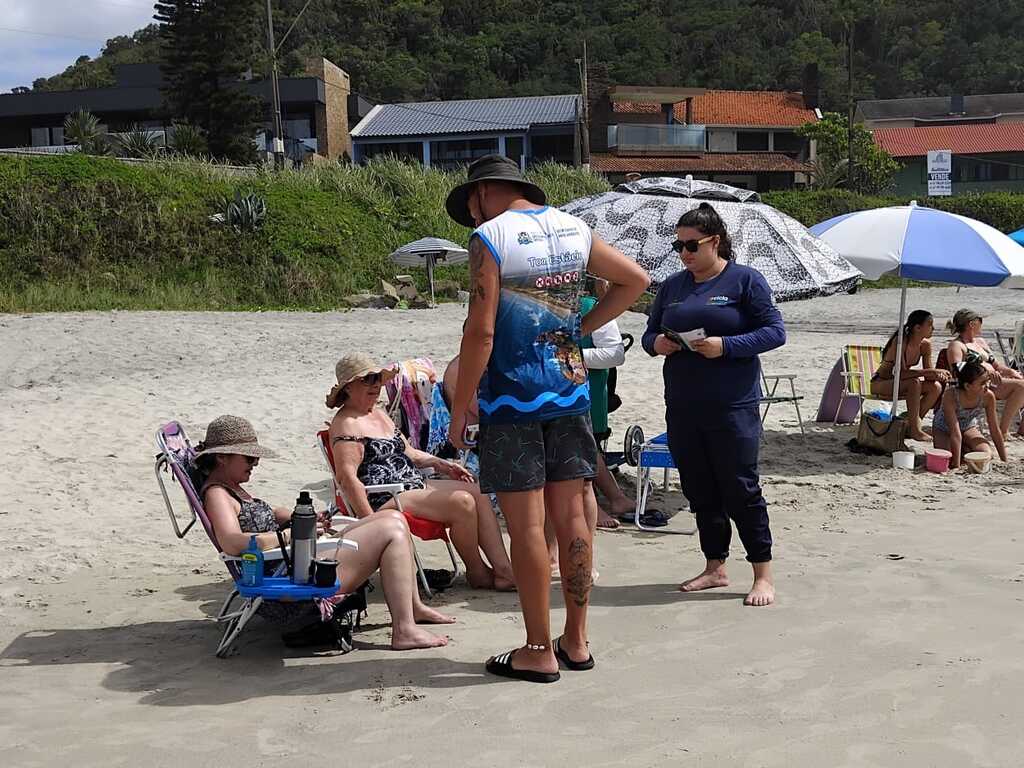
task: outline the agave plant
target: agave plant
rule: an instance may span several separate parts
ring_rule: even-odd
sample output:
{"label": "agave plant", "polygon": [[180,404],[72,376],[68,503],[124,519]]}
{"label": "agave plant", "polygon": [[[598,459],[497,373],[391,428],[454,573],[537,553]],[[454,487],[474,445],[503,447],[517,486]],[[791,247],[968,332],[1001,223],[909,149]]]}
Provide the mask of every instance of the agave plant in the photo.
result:
{"label": "agave plant", "polygon": [[200,129],[188,123],[175,123],[170,134],[170,148],[175,154],[193,157],[199,157],[207,153],[207,145],[204,135]]}
{"label": "agave plant", "polygon": [[133,125],[130,130],[117,136],[116,152],[120,157],[148,159],[154,157],[159,151],[160,146],[158,133]]}
{"label": "agave plant", "polygon": [[112,150],[110,138],[101,125],[97,117],[83,109],[81,109],[68,115],[64,122],[64,133],[66,142],[78,145],[79,151],[85,154],[100,155],[109,155]]}
{"label": "agave plant", "polygon": [[234,198],[224,196],[219,202],[220,212],[209,217],[212,222],[229,225],[239,234],[254,232],[261,228],[265,221],[267,210],[265,199],[254,193],[243,195],[240,190],[236,190]]}

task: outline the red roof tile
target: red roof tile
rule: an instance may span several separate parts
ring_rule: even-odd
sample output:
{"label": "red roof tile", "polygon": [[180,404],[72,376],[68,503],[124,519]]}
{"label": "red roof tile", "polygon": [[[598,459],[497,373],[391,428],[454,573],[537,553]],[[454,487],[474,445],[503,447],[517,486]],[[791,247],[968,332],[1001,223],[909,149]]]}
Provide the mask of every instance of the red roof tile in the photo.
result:
{"label": "red roof tile", "polygon": [[873,131],[874,142],[894,157],[914,157],[925,156],[929,150],[949,150],[956,154],[970,154],[1000,152],[1024,152],[1024,123],[990,123],[984,124],[917,127],[877,129]]}
{"label": "red roof tile", "polygon": [[594,171],[615,173],[702,172],[733,173],[775,172],[810,172],[810,166],[778,153],[707,153],[699,156],[683,157],[676,156],[664,157],[639,156],[633,157],[599,153],[592,153],[591,166]]}
{"label": "red roof tile", "polygon": [[[766,126],[795,127],[817,120],[815,111],[804,106],[802,93],[797,92],[708,90],[703,95],[692,98],[692,120],[694,124],[732,126]],[[660,105],[652,103],[628,102],[612,102],[613,111],[617,113],[646,114],[660,114]],[[674,113],[677,120],[684,121],[686,116],[685,101],[674,105]]]}

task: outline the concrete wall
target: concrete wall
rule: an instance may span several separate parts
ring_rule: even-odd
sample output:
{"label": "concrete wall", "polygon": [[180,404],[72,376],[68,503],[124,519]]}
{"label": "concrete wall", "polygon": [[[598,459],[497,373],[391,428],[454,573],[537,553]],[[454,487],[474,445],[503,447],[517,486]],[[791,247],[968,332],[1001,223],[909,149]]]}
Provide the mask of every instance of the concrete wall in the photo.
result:
{"label": "concrete wall", "polygon": [[307,63],[306,72],[308,76],[319,78],[324,84],[324,104],[316,104],[315,119],[318,153],[333,161],[343,156],[352,157],[352,143],[349,131],[348,110],[348,97],[351,91],[350,77],[346,72],[331,62],[323,58],[316,58]]}

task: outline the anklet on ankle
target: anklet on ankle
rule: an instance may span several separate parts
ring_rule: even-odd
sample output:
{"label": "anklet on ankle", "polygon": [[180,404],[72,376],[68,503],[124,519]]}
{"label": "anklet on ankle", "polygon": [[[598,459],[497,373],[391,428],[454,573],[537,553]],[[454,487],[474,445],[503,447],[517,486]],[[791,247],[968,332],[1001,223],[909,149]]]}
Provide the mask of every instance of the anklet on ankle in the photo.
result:
{"label": "anklet on ankle", "polygon": [[542,651],[547,649],[547,646],[542,644],[533,644],[527,643],[526,648],[532,651]]}

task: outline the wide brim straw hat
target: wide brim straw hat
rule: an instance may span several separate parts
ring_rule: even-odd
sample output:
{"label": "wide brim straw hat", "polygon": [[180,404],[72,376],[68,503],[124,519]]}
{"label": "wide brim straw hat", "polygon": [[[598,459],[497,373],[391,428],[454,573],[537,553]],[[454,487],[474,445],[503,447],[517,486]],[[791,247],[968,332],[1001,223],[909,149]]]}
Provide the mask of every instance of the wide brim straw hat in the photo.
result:
{"label": "wide brim straw hat", "polygon": [[244,418],[228,415],[222,415],[213,420],[207,427],[205,439],[197,445],[197,457],[210,454],[233,454],[261,458],[271,458],[277,454],[259,444],[256,433],[251,423]]}
{"label": "wide brim straw hat", "polygon": [[360,353],[353,353],[343,357],[336,363],[336,376],[337,382],[331,389],[327,395],[325,401],[327,408],[334,408],[340,407],[338,400],[346,386],[354,380],[370,374],[379,373],[382,377],[382,381],[387,382],[396,376],[398,371],[393,365],[378,365],[367,355]]}
{"label": "wide brim straw hat", "polygon": [[545,192],[538,186],[529,181],[522,175],[518,163],[511,159],[497,154],[482,156],[468,167],[468,180],[451,191],[446,200],[446,210],[451,218],[464,226],[471,228],[476,226],[468,208],[468,198],[474,184],[483,181],[501,181],[517,183],[522,187],[525,198],[536,205],[543,206],[547,201]]}

